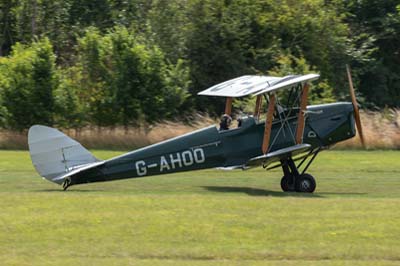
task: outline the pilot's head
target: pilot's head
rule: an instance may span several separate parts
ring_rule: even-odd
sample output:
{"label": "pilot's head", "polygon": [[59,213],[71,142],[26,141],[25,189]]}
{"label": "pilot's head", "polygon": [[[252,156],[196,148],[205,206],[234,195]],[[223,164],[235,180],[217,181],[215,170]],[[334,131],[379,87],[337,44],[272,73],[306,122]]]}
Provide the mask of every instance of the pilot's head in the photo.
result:
{"label": "pilot's head", "polygon": [[232,122],[232,120],[231,116],[227,115],[229,114],[224,114],[221,119],[221,123],[222,121],[226,126],[227,127],[229,128]]}

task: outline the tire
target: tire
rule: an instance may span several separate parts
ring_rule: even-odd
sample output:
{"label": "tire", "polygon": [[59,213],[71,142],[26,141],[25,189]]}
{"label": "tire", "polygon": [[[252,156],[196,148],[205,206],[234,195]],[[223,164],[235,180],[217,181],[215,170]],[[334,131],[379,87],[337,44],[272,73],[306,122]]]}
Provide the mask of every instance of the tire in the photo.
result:
{"label": "tire", "polygon": [[290,192],[294,191],[293,187],[290,186],[289,182],[289,178],[288,178],[285,176],[283,176],[281,180],[281,184],[280,182],[281,187],[284,192]]}
{"label": "tire", "polygon": [[309,174],[303,174],[296,178],[296,182],[295,186],[296,192],[307,193],[312,193],[315,191],[316,187],[316,182],[314,178],[314,177]]}

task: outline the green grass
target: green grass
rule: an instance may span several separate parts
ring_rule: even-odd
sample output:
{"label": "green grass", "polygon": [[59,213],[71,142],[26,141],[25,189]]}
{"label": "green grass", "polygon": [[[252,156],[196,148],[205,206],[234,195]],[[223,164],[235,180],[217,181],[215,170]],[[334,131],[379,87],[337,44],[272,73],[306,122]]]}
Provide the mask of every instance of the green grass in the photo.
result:
{"label": "green grass", "polygon": [[[13,151],[0,151],[0,265],[400,265],[400,151],[328,151],[321,154],[309,171],[317,178],[317,191],[311,195],[280,192],[279,183],[281,174],[278,170],[269,172],[259,169],[244,171],[228,171],[208,170],[70,187],[69,191],[63,192],[60,187],[38,177],[32,166],[27,152]],[[105,158],[120,154],[116,152],[94,151],[96,157]]]}

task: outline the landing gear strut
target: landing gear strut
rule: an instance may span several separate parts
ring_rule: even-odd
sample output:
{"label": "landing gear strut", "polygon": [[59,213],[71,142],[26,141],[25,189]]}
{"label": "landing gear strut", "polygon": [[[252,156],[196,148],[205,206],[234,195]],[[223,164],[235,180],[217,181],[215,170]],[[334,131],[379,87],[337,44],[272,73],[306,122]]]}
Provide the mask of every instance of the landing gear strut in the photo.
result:
{"label": "landing gear strut", "polygon": [[[284,192],[295,192],[310,193],[314,192],[316,186],[316,182],[313,176],[304,172],[308,169],[308,168],[315,158],[319,151],[319,149],[315,151],[311,151],[307,156],[306,155],[300,164],[296,166],[292,157],[289,157],[281,159],[281,164],[283,171],[284,175],[281,180],[281,187]],[[305,161],[310,155],[313,155],[311,159],[307,164],[302,173],[299,173],[299,168]]]}
{"label": "landing gear strut", "polygon": [[296,192],[311,193],[315,191],[316,185],[315,179],[309,174],[304,173],[300,174],[292,158],[286,159],[281,161],[281,162],[284,175],[281,180],[281,187],[284,192]]}

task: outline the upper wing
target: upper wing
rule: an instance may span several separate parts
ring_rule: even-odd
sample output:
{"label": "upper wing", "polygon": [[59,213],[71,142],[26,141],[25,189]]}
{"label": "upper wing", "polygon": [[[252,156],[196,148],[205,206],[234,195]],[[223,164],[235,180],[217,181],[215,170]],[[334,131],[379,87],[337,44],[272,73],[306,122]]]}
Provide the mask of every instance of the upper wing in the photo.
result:
{"label": "upper wing", "polygon": [[267,154],[256,157],[253,158],[248,161],[245,166],[248,167],[255,167],[261,165],[266,166],[272,163],[280,161],[281,159],[293,156],[310,151],[311,149],[311,145],[309,144],[298,144],[293,146],[281,149]]}
{"label": "upper wing", "polygon": [[214,96],[227,97],[243,97],[249,95],[256,95],[269,92],[275,91],[281,89],[288,88],[298,83],[310,81],[317,79],[320,76],[317,74],[309,74],[305,75],[291,75],[283,77],[264,76],[248,75],[240,77],[230,80],[224,82],[213,86],[205,90],[198,93],[198,95]]}
{"label": "upper wing", "polygon": [[296,84],[315,80],[319,78],[319,74],[306,74],[308,75],[294,76],[289,76],[285,77],[278,81],[274,83],[270,86],[255,93],[253,94],[255,95],[259,95],[264,93],[276,91],[276,90],[289,88]]}
{"label": "upper wing", "polygon": [[198,93],[198,95],[214,96],[229,97],[242,97],[256,92],[263,89],[271,83],[280,79],[279,77],[264,76],[246,75],[241,77],[226,81],[222,83],[213,86],[205,90]]}

